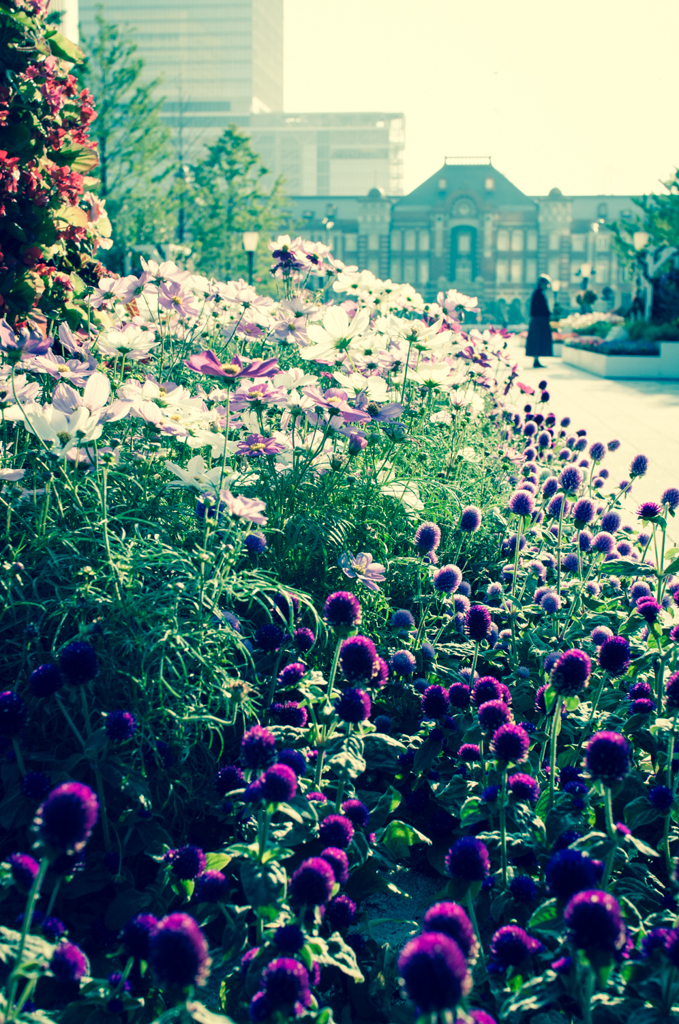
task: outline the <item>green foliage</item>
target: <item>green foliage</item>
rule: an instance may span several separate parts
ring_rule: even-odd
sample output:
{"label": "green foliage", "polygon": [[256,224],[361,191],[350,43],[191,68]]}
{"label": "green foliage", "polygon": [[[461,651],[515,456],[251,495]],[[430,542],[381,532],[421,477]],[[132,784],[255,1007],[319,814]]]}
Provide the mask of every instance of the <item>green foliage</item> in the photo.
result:
{"label": "green foliage", "polygon": [[189,194],[190,202],[186,210],[187,223],[194,248],[197,265],[201,272],[227,280],[245,275],[246,262],[242,242],[242,234],[245,230],[262,232],[259,251],[260,259],[269,253],[265,245],[268,237],[276,232],[285,217],[286,207],[280,178],[268,189],[262,181],[268,172],[253,149],[246,134],[234,126],[224,131],[216,143],[208,147],[207,155],[194,167],[195,185]]}

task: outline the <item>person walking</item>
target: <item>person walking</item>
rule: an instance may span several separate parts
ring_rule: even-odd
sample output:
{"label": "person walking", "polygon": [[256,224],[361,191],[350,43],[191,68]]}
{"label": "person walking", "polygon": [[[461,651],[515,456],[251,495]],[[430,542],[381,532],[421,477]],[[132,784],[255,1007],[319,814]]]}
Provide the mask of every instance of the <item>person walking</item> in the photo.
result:
{"label": "person walking", "polygon": [[542,368],[539,356],[552,356],[552,334],[550,324],[550,312],[545,293],[551,286],[551,278],[547,275],[541,275],[538,279],[535,289],[531,297],[529,327],[526,344],[526,355],[534,357],[533,368]]}

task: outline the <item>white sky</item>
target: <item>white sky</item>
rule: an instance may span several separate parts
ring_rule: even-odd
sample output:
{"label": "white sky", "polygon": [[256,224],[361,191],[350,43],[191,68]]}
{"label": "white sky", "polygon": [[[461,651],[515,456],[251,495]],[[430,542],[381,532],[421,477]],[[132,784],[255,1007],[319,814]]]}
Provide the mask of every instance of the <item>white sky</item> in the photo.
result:
{"label": "white sky", "polygon": [[406,113],[405,192],[411,190],[441,167],[444,156],[492,156],[494,165],[527,194],[545,194],[555,185],[568,194],[637,194],[659,190],[659,182],[669,177],[679,163],[679,118],[677,44],[679,37],[679,0],[569,0],[555,3],[542,0],[342,0],[338,2],[285,0],[285,109],[293,112],[372,111]]}

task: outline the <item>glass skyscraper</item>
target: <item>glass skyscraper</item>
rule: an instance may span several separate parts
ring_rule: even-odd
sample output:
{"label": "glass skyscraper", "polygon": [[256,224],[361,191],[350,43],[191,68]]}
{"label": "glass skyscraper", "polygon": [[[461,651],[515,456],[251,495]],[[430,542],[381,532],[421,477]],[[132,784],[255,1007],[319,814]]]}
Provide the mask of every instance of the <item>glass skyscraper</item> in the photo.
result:
{"label": "glass skyscraper", "polygon": [[148,78],[159,80],[159,91],[166,96],[162,117],[177,135],[180,131],[187,149],[186,158],[193,159],[195,147],[213,141],[232,123],[246,123],[250,114],[283,110],[283,0],[120,0],[80,0],[80,25],[84,41],[93,33],[95,16],[99,6],[106,21],[130,26]]}

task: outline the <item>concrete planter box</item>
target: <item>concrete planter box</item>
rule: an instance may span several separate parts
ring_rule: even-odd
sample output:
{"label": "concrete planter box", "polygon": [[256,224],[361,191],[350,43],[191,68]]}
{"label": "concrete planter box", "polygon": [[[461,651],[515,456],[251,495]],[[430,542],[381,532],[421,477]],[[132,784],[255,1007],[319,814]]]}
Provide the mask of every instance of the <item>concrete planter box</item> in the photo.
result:
{"label": "concrete planter box", "polygon": [[675,341],[659,341],[660,355],[611,355],[564,346],[562,358],[564,362],[598,376],[609,379],[622,379],[651,380],[656,379],[679,380],[679,343]]}
{"label": "concrete planter box", "polygon": [[564,347],[562,342],[554,341],[552,346],[553,350],[553,357],[563,358],[563,351]]}

